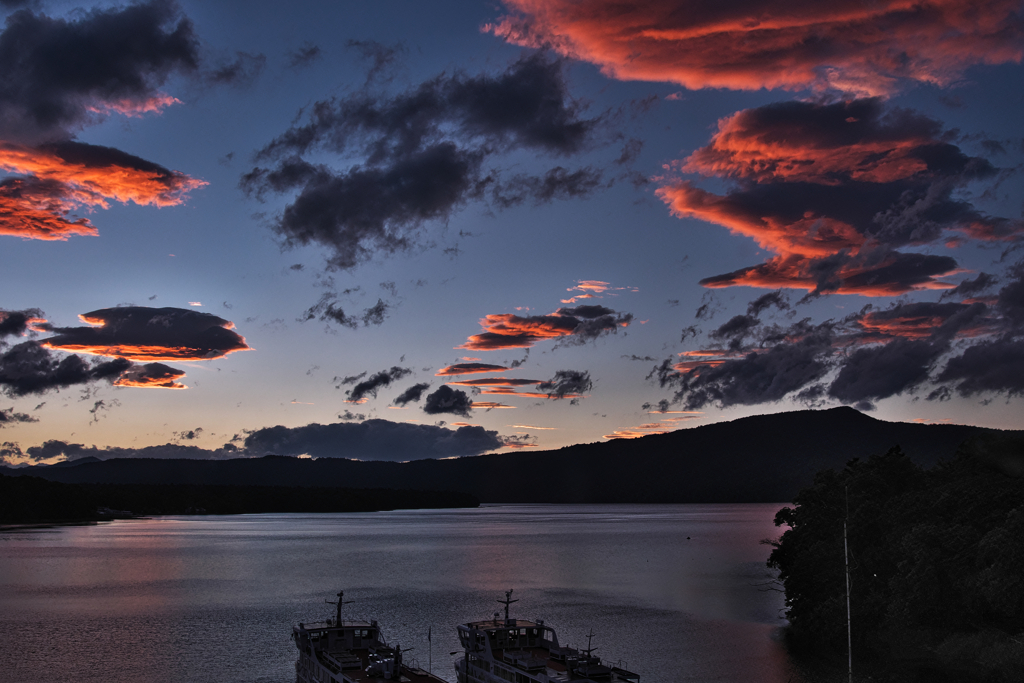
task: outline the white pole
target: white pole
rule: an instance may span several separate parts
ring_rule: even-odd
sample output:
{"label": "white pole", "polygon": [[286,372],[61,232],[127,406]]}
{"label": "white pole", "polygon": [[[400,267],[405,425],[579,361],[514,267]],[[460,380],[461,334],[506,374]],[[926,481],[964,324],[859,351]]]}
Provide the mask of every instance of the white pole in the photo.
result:
{"label": "white pole", "polygon": [[844,555],[845,569],[846,591],[848,639],[848,669],[849,683],[852,683],[852,633],[851,618],[850,595],[850,581],[848,555],[847,526],[849,512],[848,505],[848,488],[846,488],[846,519],[844,519]]}

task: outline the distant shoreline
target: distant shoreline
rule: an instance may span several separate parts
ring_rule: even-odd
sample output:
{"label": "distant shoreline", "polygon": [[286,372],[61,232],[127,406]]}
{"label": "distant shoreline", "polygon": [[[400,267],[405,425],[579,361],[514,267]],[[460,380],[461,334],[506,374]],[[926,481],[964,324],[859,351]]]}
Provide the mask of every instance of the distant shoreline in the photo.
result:
{"label": "distant shoreline", "polygon": [[0,476],[0,528],[23,527],[27,525],[50,526],[93,523],[118,519],[134,519],[162,515],[222,515],[276,513],[323,513],[374,512],[405,509],[442,509],[479,507],[479,501],[471,495],[453,492],[382,489],[352,489],[336,487],[255,486],[251,485],[133,484],[60,483],[29,476]]}

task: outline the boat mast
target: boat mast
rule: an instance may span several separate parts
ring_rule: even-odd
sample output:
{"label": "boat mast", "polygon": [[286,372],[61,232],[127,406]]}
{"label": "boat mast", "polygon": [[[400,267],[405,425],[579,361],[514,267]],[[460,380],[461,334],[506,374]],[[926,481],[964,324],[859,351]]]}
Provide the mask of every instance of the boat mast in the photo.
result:
{"label": "boat mast", "polygon": [[592,647],[592,638],[596,635],[591,628],[589,635],[587,633],[588,643],[588,647],[584,651],[587,657],[591,657],[593,651],[597,649]]}
{"label": "boat mast", "polygon": [[505,605],[505,621],[507,626],[509,620],[509,608],[510,604],[520,601],[517,599],[512,601],[510,597],[513,592],[513,588],[505,592],[506,597],[504,601],[500,600],[496,601]]}
{"label": "boat mast", "polygon": [[343,591],[341,591],[337,594],[338,600],[336,601],[329,601],[325,600],[325,604],[331,604],[336,605],[336,614],[335,625],[340,627],[341,623],[341,610],[342,604],[349,604],[354,601],[343,601]]}

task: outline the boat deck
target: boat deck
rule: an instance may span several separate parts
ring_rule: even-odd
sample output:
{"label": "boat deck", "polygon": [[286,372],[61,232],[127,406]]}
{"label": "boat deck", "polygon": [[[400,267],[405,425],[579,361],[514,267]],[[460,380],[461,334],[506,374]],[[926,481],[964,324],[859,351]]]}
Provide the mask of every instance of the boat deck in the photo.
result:
{"label": "boat deck", "polygon": [[[368,649],[359,649],[355,650],[343,650],[321,651],[321,655],[326,654],[330,659],[325,658],[321,660],[331,668],[331,664],[342,665],[347,662],[354,664],[351,668],[339,665],[340,672],[348,678],[359,683],[385,681],[385,677],[369,675],[366,670],[370,663],[370,653]],[[393,678],[389,681],[399,681],[399,683],[447,683],[442,679],[420,668],[403,665],[400,678]],[[358,669],[354,666],[358,660]]]}

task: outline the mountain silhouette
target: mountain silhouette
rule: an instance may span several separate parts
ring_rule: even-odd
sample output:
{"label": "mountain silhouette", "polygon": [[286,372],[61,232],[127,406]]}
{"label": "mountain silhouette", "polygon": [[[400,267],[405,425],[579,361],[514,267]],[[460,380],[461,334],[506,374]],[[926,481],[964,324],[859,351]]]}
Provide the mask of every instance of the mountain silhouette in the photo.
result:
{"label": "mountain silhouette", "polygon": [[0,468],[5,475],[28,474],[59,482],[80,483],[303,486],[451,491],[468,493],[485,503],[692,503],[787,502],[822,469],[843,467],[848,460],[880,454],[897,444],[918,464],[926,467],[953,456],[963,440],[998,431],[963,425],[884,422],[847,407],[826,410],[805,410],[749,417],[636,439],[574,445],[555,450],[510,452],[445,460],[414,460],[406,462],[369,462],[329,458],[309,459],[273,455],[217,461],[125,458],[16,469]]}

